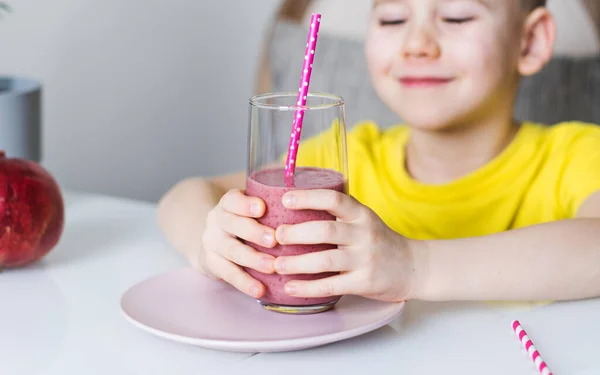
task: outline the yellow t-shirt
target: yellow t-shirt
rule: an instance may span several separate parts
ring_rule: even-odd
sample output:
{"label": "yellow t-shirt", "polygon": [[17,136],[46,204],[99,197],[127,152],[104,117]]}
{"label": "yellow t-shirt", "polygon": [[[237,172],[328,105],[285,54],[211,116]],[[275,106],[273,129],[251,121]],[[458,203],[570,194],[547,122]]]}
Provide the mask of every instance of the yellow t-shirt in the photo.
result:
{"label": "yellow t-shirt", "polygon": [[[375,211],[388,226],[407,237],[417,239],[447,239],[485,235],[546,222],[575,217],[582,202],[593,193],[600,190],[600,126],[574,122],[547,126],[531,123],[524,123],[513,141],[503,152],[485,166],[450,183],[439,185],[427,185],[412,179],[404,167],[404,148],[409,136],[409,128],[399,125],[383,131],[370,121],[358,125],[348,133],[347,144],[350,194]],[[331,146],[336,132],[328,131],[318,136],[308,139],[300,145],[296,162],[298,166],[326,167],[332,164]]]}

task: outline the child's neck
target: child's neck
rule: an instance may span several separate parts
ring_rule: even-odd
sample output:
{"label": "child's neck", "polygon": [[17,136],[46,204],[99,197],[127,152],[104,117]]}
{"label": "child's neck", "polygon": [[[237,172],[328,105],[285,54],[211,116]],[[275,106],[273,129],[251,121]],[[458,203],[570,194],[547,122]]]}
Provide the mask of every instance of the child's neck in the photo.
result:
{"label": "child's neck", "polygon": [[406,169],[413,179],[426,184],[442,184],[450,182],[466,175],[482,167],[500,154],[513,139],[518,129],[518,125],[510,119],[502,119],[475,126],[471,126],[451,131],[435,132],[412,129],[409,141],[406,148]]}

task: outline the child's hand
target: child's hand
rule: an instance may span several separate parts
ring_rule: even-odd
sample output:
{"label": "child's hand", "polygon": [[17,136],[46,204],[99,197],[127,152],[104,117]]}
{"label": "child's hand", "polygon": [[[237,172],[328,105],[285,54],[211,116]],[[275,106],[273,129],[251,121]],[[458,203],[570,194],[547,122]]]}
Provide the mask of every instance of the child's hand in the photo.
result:
{"label": "child's hand", "polygon": [[417,281],[412,242],[389,228],[373,211],[347,195],[330,190],[307,190],[287,193],[283,198],[283,204],[290,209],[303,209],[326,210],[337,217],[338,221],[309,222],[291,226],[285,225],[276,229],[276,240],[281,244],[310,244],[327,243],[339,246],[335,249],[289,257],[280,257],[275,260],[275,270],[280,274],[312,274],[324,272],[342,272],[338,275],[314,281],[291,281],[287,283],[285,289],[288,294],[300,297],[320,297],[351,294],[385,301],[398,302],[413,298]]}
{"label": "child's hand", "polygon": [[224,195],[217,206],[208,215],[202,240],[203,246],[199,267],[209,275],[222,279],[244,293],[259,299],[265,292],[265,286],[243,271],[239,266],[244,266],[265,273],[269,274],[274,272],[273,263],[274,259],[271,255],[259,252],[241,242],[241,239],[267,247],[273,247],[275,243],[274,229],[259,224],[255,219],[265,214],[265,203],[261,199],[247,196],[239,190],[232,190]]}

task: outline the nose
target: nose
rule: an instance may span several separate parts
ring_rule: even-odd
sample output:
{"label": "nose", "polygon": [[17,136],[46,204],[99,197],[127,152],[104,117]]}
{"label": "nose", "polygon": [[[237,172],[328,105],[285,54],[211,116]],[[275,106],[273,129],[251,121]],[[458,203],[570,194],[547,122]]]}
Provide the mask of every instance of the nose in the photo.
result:
{"label": "nose", "polygon": [[422,25],[413,25],[408,31],[402,46],[402,56],[406,59],[415,59],[420,60],[435,59],[439,57],[441,53],[441,49],[436,37],[435,32],[429,28]]}

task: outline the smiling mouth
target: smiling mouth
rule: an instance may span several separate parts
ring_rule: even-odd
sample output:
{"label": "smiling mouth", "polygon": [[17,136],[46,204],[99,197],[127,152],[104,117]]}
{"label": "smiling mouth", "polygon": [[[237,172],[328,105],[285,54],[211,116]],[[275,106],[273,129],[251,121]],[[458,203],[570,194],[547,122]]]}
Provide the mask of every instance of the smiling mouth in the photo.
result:
{"label": "smiling mouth", "polygon": [[398,80],[403,86],[411,88],[423,88],[436,87],[444,85],[449,83],[453,81],[453,78],[428,77],[403,77]]}

